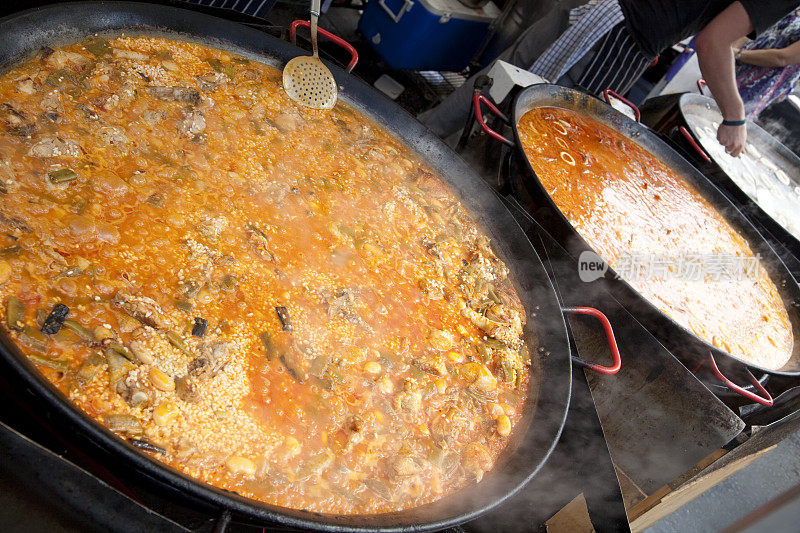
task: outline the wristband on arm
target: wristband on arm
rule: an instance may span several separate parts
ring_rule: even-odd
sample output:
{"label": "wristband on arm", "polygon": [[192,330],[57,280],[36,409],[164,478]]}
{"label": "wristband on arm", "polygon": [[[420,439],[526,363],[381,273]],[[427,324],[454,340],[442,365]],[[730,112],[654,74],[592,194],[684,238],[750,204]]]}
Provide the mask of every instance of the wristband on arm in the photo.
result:
{"label": "wristband on arm", "polygon": [[746,124],[746,119],[742,119],[744,120],[724,120],[722,121],[722,125],[729,126],[742,126]]}

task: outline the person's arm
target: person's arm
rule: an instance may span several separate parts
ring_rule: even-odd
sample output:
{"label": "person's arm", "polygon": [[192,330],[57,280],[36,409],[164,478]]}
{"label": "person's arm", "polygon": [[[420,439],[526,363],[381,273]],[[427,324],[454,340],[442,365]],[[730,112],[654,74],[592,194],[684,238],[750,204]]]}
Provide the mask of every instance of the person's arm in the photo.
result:
{"label": "person's arm", "polygon": [[[721,12],[697,35],[695,46],[701,71],[706,82],[722,112],[723,118],[727,121],[739,121],[745,119],[745,108],[736,86],[732,44],[742,37],[753,31],[753,25],[747,12],[740,2],[736,0]],[[744,125],[738,126],[720,125],[716,136],[728,153],[735,157],[743,151],[746,139],[746,129]]]}
{"label": "person's arm", "polygon": [[739,62],[766,67],[784,67],[798,63],[800,63],[800,40],[782,49],[763,49],[759,50],[755,49],[738,50],[734,49],[735,54],[739,54],[737,59]]}

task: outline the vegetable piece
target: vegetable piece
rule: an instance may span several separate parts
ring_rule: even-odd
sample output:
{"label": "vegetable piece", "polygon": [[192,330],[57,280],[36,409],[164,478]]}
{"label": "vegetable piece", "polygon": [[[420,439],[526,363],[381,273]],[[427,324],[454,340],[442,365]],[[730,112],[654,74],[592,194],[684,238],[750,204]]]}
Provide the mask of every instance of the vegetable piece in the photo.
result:
{"label": "vegetable piece", "polygon": [[7,303],[7,324],[10,329],[20,331],[24,330],[25,310],[24,304],[17,298],[13,296],[10,296]]}
{"label": "vegetable piece", "polygon": [[293,355],[289,353],[283,353],[279,356],[282,363],[283,363],[287,370],[298,382],[302,383],[307,380],[308,376],[306,372],[299,364],[299,363]]}
{"label": "vegetable piece", "polygon": [[94,352],[88,356],[81,365],[76,373],[76,379],[79,385],[83,387],[90,383],[98,371],[106,362],[106,358],[99,352]]}
{"label": "vegetable piece", "polygon": [[200,317],[194,317],[194,323],[191,334],[199,338],[203,338],[205,336],[207,329],[207,324],[208,324],[206,320]]}
{"label": "vegetable piece", "polygon": [[146,88],[151,95],[156,98],[161,100],[181,102],[196,106],[200,104],[202,100],[200,92],[196,89],[178,86],[148,86]]}
{"label": "vegetable piece", "polygon": [[114,342],[107,343],[107,348],[112,351],[130,361],[134,363],[138,362],[133,353],[126,347],[118,343]]}
{"label": "vegetable piece", "polygon": [[234,276],[230,275],[225,275],[222,279],[220,283],[220,289],[224,291],[231,291],[236,287],[238,283],[238,279]]}
{"label": "vegetable piece", "polygon": [[38,329],[25,325],[19,335],[19,339],[25,346],[42,353],[46,353],[49,349],[46,339]]}
{"label": "vegetable piece", "polygon": [[0,257],[7,257],[19,255],[22,250],[21,246],[17,245],[12,245],[4,247],[0,250]]}
{"label": "vegetable piece", "polygon": [[105,353],[107,359],[110,383],[115,386],[132,370],[135,368],[135,365],[130,361],[118,353],[112,350],[107,350]]}
{"label": "vegetable piece", "polygon": [[44,323],[47,318],[48,314],[46,310],[40,308],[36,310],[35,317],[35,322],[37,326],[41,329],[41,328],[44,324]]}
{"label": "vegetable piece", "polygon": [[62,372],[66,372],[69,368],[68,361],[63,359],[51,359],[44,357],[39,356],[35,354],[28,355],[29,360],[38,365],[48,367]]}
{"label": "vegetable piece", "polygon": [[192,354],[184,342],[182,337],[173,331],[169,330],[166,333],[166,337],[169,343],[178,349],[186,355],[192,356]]}
{"label": "vegetable piece", "polygon": [[277,350],[271,336],[269,332],[265,330],[260,335],[261,341],[264,346],[266,355],[268,360],[273,360],[277,354]]}
{"label": "vegetable piece", "polygon": [[129,440],[130,444],[139,449],[152,453],[162,454],[166,454],[166,450],[163,448],[148,441],[144,440],[131,438]]}
{"label": "vegetable piece", "polygon": [[293,327],[290,320],[289,313],[287,308],[282,306],[275,307],[275,309],[284,331],[293,331]]}
{"label": "vegetable piece", "polygon": [[188,376],[175,377],[175,391],[178,398],[188,403],[196,403],[199,399],[199,394],[192,379]]}
{"label": "vegetable piece", "polygon": [[192,304],[183,300],[176,300],[174,306],[179,310],[184,312],[189,313],[191,312],[193,307]]}
{"label": "vegetable piece", "polygon": [[46,334],[52,335],[59,332],[63,325],[64,321],[69,313],[69,307],[58,302],[53,308],[46,318],[41,328],[41,331]]}
{"label": "vegetable piece", "polygon": [[69,169],[59,169],[48,173],[48,178],[51,183],[56,184],[70,182],[76,180],[78,176],[73,170]]}
{"label": "vegetable piece", "polygon": [[72,332],[85,341],[94,342],[95,340],[94,334],[79,323],[71,319],[66,319],[63,323],[63,327]]}
{"label": "vegetable piece", "polygon": [[107,40],[103,38],[93,38],[88,40],[84,46],[85,49],[91,53],[96,56],[101,56],[106,55],[111,53],[111,48],[109,45]]}
{"label": "vegetable piece", "polygon": [[146,202],[151,205],[155,207],[160,207],[165,199],[161,193],[157,192],[152,194],[147,198]]}
{"label": "vegetable piece", "polygon": [[119,413],[109,413],[104,416],[105,425],[112,431],[125,434],[136,436],[143,434],[143,428],[140,421],[132,415]]}

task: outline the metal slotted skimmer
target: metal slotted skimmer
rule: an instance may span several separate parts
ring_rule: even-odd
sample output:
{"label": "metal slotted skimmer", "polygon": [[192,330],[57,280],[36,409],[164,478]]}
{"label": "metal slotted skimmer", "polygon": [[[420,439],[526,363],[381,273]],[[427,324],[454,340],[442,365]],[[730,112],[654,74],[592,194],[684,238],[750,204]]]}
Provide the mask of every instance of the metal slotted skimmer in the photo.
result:
{"label": "metal slotted skimmer", "polygon": [[292,59],[285,66],[283,72],[283,85],[289,97],[304,106],[319,109],[332,109],[337,101],[337,86],[331,71],[323,64],[318,55],[317,26],[321,0],[311,0],[310,27],[313,56],[299,56]]}

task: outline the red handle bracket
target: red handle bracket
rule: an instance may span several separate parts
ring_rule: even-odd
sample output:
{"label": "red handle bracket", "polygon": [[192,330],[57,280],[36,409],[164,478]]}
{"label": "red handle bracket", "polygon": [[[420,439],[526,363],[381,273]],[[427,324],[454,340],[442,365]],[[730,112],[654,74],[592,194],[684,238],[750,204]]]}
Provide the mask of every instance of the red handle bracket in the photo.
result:
{"label": "red handle bracket", "polygon": [[473,98],[473,106],[476,119],[481,126],[484,132],[493,138],[511,147],[514,147],[514,143],[489,127],[484,121],[481,108],[481,103],[484,103],[489,109],[493,113],[506,123],[510,122],[508,118],[487,98],[480,94],[475,94]]}
{"label": "red handle bracket", "polygon": [[770,394],[752,374],[748,369],[747,372],[748,377],[754,386],[763,396],[750,392],[732,382],[722,374],[718,367],[713,354],[709,354],[709,358],[711,369],[715,376],[727,386],[731,390],[742,396],[760,404],[768,406],[772,406],[774,401]]}
{"label": "red handle bracket", "polygon": [[573,357],[573,361],[577,364],[599,373],[609,375],[616,374],[621,368],[621,358],[611,324],[605,315],[600,311],[594,308],[588,307],[576,307],[574,308],[563,308],[562,312],[567,313],[588,315],[597,319],[601,322],[606,335],[608,344],[611,351],[613,362],[612,366],[604,366],[591,363],[587,363],[577,358]]}
{"label": "red handle bracket", "polygon": [[611,97],[615,98],[631,108],[634,114],[636,122],[640,122],[641,115],[640,111],[637,106],[611,89],[604,89],[603,94],[604,100],[611,106]]}
{"label": "red handle bracket", "polygon": [[705,94],[703,90],[703,87],[707,87],[707,83],[703,78],[699,78],[697,81],[697,86],[700,94],[703,95]]}
{"label": "red handle bracket", "polygon": [[[323,29],[318,27],[318,33],[322,35],[344,48],[350,53],[351,59],[346,68],[348,73],[354,69],[359,59],[356,49],[345,40]],[[310,21],[304,20],[294,20],[289,27],[289,39],[291,43],[296,45],[296,33],[298,27],[310,28]]]}
{"label": "red handle bracket", "polygon": [[699,145],[691,134],[684,126],[680,126],[679,130],[684,137],[704,161],[711,162],[711,159]]}

